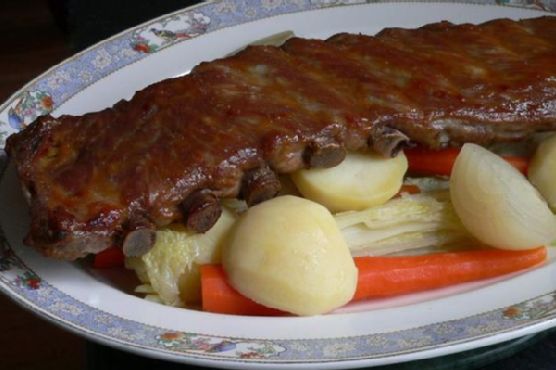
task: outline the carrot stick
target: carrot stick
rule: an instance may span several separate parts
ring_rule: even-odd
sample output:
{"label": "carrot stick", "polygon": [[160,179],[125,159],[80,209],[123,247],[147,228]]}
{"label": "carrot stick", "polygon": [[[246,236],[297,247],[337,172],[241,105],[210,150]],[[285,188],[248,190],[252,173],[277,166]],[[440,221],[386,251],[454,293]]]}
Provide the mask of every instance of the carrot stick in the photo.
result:
{"label": "carrot stick", "polygon": [[124,257],[122,249],[116,246],[112,246],[100,252],[94,256],[93,267],[96,268],[103,268],[122,267],[124,264]]}
{"label": "carrot stick", "polygon": [[439,253],[415,256],[381,257],[371,257],[355,258],[355,262],[359,272],[357,289],[353,300],[359,300],[371,298],[398,295],[439,288],[451,285],[496,277],[537,265],[546,259],[547,252],[545,246],[533,249],[518,251],[512,251],[496,249],[485,249]]}
{"label": "carrot stick", "polygon": [[[412,293],[467,282],[496,277],[535,266],[546,259],[547,253],[545,246],[533,249],[518,251],[510,251],[494,249],[487,249],[441,253],[419,256],[373,257],[355,257],[354,261],[359,271],[359,276],[356,291],[352,300],[355,301],[373,298]],[[237,292],[228,282],[224,271],[220,265],[202,265],[201,270],[202,302],[203,310],[211,312],[241,315],[275,315],[284,313],[277,310],[265,307],[256,303]]]}
{"label": "carrot stick", "polygon": [[[411,173],[421,175],[427,175],[450,176],[453,165],[460,151],[460,148],[449,148],[438,150],[437,151],[423,148],[412,148],[404,150],[404,152],[408,160],[408,168]],[[529,162],[528,158],[516,156],[503,155],[502,158],[503,158],[517,169],[524,174],[526,174]]]}
{"label": "carrot stick", "polygon": [[200,266],[201,280],[202,308],[204,311],[228,314],[258,316],[273,316],[286,314],[284,312],[261,305],[242,295],[233,288],[229,283],[223,268],[220,265],[210,264]]}
{"label": "carrot stick", "polygon": [[422,148],[413,148],[404,150],[404,154],[406,155],[408,162],[408,169],[411,173],[423,175],[430,175],[449,176],[456,158],[459,153],[459,149],[451,148],[435,151]]}

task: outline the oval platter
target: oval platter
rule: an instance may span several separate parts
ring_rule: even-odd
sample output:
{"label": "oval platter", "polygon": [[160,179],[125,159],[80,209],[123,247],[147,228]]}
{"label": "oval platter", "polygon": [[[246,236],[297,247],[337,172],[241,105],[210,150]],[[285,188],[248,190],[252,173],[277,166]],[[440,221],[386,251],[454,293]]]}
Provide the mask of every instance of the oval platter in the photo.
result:
{"label": "oval platter", "polygon": [[[237,317],[163,306],[129,294],[113,279],[86,268],[84,263],[71,263],[46,259],[21,243],[29,224],[29,216],[12,166],[7,165],[6,154],[2,149],[0,156],[2,175],[0,185],[0,290],[18,303],[42,317],[91,340],[146,356],[186,363],[225,368],[298,368],[331,369],[375,366],[441,356],[506,341],[556,327],[556,253],[551,249],[548,263],[541,267],[505,278],[350,306],[328,315],[313,317]],[[287,30],[303,37],[324,38],[339,32],[375,33],[386,27],[398,26],[411,28],[442,20],[477,23],[500,17],[519,18],[532,17],[556,11],[556,2],[549,0],[514,0],[459,2],[399,2],[320,0],[224,1],[208,2],[157,18],[105,40],[57,65],[29,83],[0,106],[0,149],[8,136],[44,114],[80,114],[101,109],[133,96],[134,92],[162,79],[185,74],[198,63],[227,55],[252,41]]]}

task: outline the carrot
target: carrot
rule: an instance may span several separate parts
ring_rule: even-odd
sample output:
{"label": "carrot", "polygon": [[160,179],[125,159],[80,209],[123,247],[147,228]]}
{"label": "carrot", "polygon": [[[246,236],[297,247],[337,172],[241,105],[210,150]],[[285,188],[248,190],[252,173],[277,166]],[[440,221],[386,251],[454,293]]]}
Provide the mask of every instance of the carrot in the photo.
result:
{"label": "carrot", "polygon": [[403,193],[413,194],[417,194],[421,193],[421,192],[420,188],[416,185],[410,184],[403,184],[398,192],[397,196]]}
{"label": "carrot", "polygon": [[220,265],[212,264],[200,266],[201,280],[202,308],[204,311],[228,314],[258,316],[273,316],[285,314],[281,311],[263,306],[242,295],[238,292],[229,284],[225,273],[223,269]]}
{"label": "carrot", "polygon": [[545,246],[539,248],[517,251],[512,251],[496,249],[484,249],[428,254],[430,255],[388,257],[389,256],[355,258],[355,262],[359,272],[357,289],[353,300],[358,300],[411,293],[500,276],[537,265],[546,259],[547,253]]}
{"label": "carrot", "polygon": [[435,151],[422,148],[413,148],[404,150],[404,154],[406,155],[408,162],[408,170],[412,173],[423,175],[430,175],[449,176],[456,158],[459,153],[459,149],[451,148]]}
{"label": "carrot", "polygon": [[[546,259],[547,253],[545,246],[533,249],[518,251],[512,251],[489,249],[449,252],[418,256],[368,257],[358,257],[354,258],[359,274],[357,286],[353,301],[418,292],[456,284],[501,276],[537,265]],[[211,312],[241,315],[275,315],[284,313],[277,310],[265,307],[256,303],[237,292],[228,282],[224,271],[220,265],[202,265],[201,270],[202,302],[203,310]]]}
{"label": "carrot", "polygon": [[94,256],[93,267],[96,268],[103,268],[122,267],[124,264],[124,257],[122,249],[116,246],[112,246],[100,252]]}
{"label": "carrot", "polygon": [[[437,151],[423,148],[411,148],[404,151],[408,161],[408,168],[411,173],[421,175],[428,175],[449,176],[456,158],[459,154],[460,150],[459,148],[449,148],[438,150]],[[526,174],[529,162],[528,158],[516,156],[502,155],[503,158],[517,169],[524,174]]]}

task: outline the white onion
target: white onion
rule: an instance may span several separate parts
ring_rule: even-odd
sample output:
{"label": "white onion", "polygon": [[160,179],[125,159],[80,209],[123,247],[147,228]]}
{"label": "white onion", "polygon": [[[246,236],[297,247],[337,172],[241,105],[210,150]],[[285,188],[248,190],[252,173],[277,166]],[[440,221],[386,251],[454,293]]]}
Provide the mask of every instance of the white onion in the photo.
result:
{"label": "white onion", "polygon": [[528,177],[531,182],[543,196],[547,201],[550,207],[556,212],[556,134],[555,134],[540,143],[532,160],[528,170]]}
{"label": "white onion", "polygon": [[556,239],[556,217],[550,210],[546,202],[522,174],[500,157],[475,144],[465,144],[455,162],[450,181],[450,195],[455,210],[464,225],[472,235],[482,242],[498,248],[519,250],[549,244]]}

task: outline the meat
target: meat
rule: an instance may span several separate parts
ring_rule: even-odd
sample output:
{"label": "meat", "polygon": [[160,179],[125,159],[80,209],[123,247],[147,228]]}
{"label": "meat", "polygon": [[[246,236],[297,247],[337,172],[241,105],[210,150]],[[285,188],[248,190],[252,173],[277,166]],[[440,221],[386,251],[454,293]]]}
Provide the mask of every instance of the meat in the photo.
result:
{"label": "meat", "polygon": [[454,25],[444,21],[413,30],[389,28],[374,36],[339,34],[327,40],[291,39],[281,47],[252,46],[230,57],[198,65],[188,76],[161,81],[137,93],[131,101],[121,101],[111,108],[81,116],[41,117],[28,127],[7,139],[7,151],[16,164],[20,179],[31,196],[31,226],[25,242],[56,258],[74,259],[124,242],[131,254],[147,249],[154,238],[152,230],[179,221],[200,232],[210,229],[221,213],[219,198],[241,197],[254,204],[275,195],[281,186],[276,176],[305,167],[326,167],[341,163],[347,151],[374,149],[386,155],[394,155],[410,141],[435,148],[467,142],[488,143],[523,138],[537,131],[556,129],[556,17],[543,17],[519,21],[497,20],[478,25]]}

